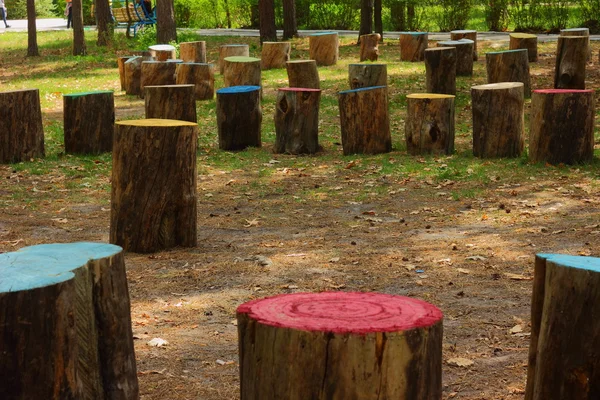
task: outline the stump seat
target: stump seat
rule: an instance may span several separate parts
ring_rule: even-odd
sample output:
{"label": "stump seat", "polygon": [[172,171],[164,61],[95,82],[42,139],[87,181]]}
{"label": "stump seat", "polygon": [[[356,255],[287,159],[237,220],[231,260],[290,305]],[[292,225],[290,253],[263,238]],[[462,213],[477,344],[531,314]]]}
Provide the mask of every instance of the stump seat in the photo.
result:
{"label": "stump seat", "polygon": [[457,57],[456,48],[452,47],[435,47],[426,49],[424,55],[426,74],[426,89],[428,93],[435,93],[456,95],[456,67]]}
{"label": "stump seat", "polygon": [[592,58],[592,50],[590,44],[590,35],[589,28],[583,28],[569,28],[560,30],[560,36],[578,36],[587,38],[587,50],[586,52],[588,61]]}
{"label": "stump seat", "polygon": [[219,48],[219,58],[218,65],[220,74],[223,74],[224,70],[224,59],[228,57],[239,56],[245,57],[249,57],[249,45],[245,44],[228,44],[226,45],[221,45]]}
{"label": "stump seat", "polygon": [[316,62],[315,60],[294,60],[286,62],[287,76],[288,74],[289,87],[306,88],[320,89],[320,80]]}
{"label": "stump seat", "polygon": [[530,63],[538,61],[538,53],[537,49],[538,41],[537,36],[533,34],[521,33],[511,33],[509,36],[509,50],[526,49],[528,52],[528,59]]}
{"label": "stump seat", "polygon": [[315,60],[318,66],[328,66],[337,64],[339,53],[339,40],[337,32],[321,32],[309,35],[309,53],[310,59]]}
{"label": "stump seat", "polygon": [[372,34],[366,34],[360,36],[360,61],[377,61],[379,54],[379,49],[378,44],[381,39],[381,35],[378,33],[374,33]]}
{"label": "stump seat", "polygon": [[156,44],[158,45],[153,45],[148,48],[151,56],[157,61],[166,61],[170,59],[176,59],[176,49],[174,46],[167,44]]}
{"label": "stump seat", "polygon": [[217,90],[217,122],[219,142],[219,149],[224,150],[233,151],[242,150],[248,147],[261,147],[261,134],[262,112],[260,100],[260,95],[261,88],[258,86],[233,86]]}
{"label": "stump seat", "polygon": [[424,52],[428,45],[428,32],[401,32],[399,36],[400,48],[400,60],[403,61],[416,62],[424,60]]}
{"label": "stump seat", "polygon": [[365,63],[359,64],[349,64],[349,85],[351,89],[379,86],[387,86],[387,64]]}
{"label": "stump seat", "polygon": [[454,30],[450,32],[450,40],[456,41],[455,40],[467,39],[473,41],[473,61],[478,61],[477,44],[477,30]]}
{"label": "stump seat", "polygon": [[512,50],[486,53],[486,61],[487,79],[488,83],[513,82],[521,82],[524,86],[524,94],[526,98],[531,97],[530,71],[528,57],[528,51],[525,49]]}
{"label": "stump seat", "polygon": [[189,84],[180,84],[178,85],[167,85],[147,86],[144,88],[145,94],[145,118],[150,119],[165,119],[187,121],[197,123],[197,117],[194,91],[196,86]]}
{"label": "stump seat", "polygon": [[554,88],[559,89],[585,89],[586,68],[587,58],[588,38],[581,36],[558,36],[555,66]]}
{"label": "stump seat", "polygon": [[455,128],[454,95],[423,93],[417,94],[409,94],[407,97],[407,113],[405,127],[407,150],[411,155],[432,154],[452,154],[454,151]]}
{"label": "stump seat", "polygon": [[206,63],[191,63],[185,62],[177,65],[175,75],[175,84],[193,84],[194,88],[195,100],[210,100],[214,98],[214,65]]}
{"label": "stump seat", "polygon": [[315,154],[319,149],[318,139],[319,117],[319,108],[321,89],[299,88],[279,88],[276,103],[274,120],[275,124],[276,138],[274,148],[274,153],[301,154]]}
{"label": "stump seat", "polygon": [[145,93],[144,87],[148,86],[171,85],[176,85],[175,74],[179,62],[174,60],[168,60],[166,61],[144,61],[141,66],[140,93],[140,97],[143,98]]}
{"label": "stump seat", "polygon": [[261,86],[261,60],[253,57],[235,56],[225,58],[224,61],[223,82],[225,87],[236,86]]}
{"label": "stump seat", "polygon": [[284,68],[286,67],[286,62],[290,60],[291,42],[262,42],[261,59],[261,68],[264,70]]}
{"label": "stump seat", "polygon": [[456,65],[456,76],[473,76],[473,59],[472,55],[474,46],[474,41],[467,39],[461,39],[459,40],[441,41],[437,43],[437,47],[455,47],[457,52]]}
{"label": "stump seat", "polygon": [[207,62],[206,55],[206,41],[195,41],[191,42],[184,42],[179,44],[180,48],[180,57],[184,63],[197,63],[204,64]]}

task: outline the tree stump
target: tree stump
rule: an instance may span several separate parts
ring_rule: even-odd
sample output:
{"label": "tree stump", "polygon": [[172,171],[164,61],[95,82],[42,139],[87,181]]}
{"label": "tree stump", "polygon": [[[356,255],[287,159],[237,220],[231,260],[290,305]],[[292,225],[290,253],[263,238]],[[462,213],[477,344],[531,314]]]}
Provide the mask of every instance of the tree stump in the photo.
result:
{"label": "tree stump", "polygon": [[157,61],[166,61],[170,59],[177,59],[176,53],[176,49],[174,46],[166,44],[158,44],[156,45],[149,46],[149,51],[151,56]]}
{"label": "tree stump", "polygon": [[391,151],[391,137],[389,123],[387,86],[376,86],[343,91],[338,94],[343,155],[356,154],[377,154]]}
{"label": "tree stump", "polygon": [[229,44],[227,45],[221,45],[219,48],[219,73],[222,75],[224,71],[224,59],[228,57],[238,56],[243,57],[249,57],[249,45],[245,44]]}
{"label": "tree stump", "polygon": [[437,47],[452,47],[456,48],[457,55],[456,62],[456,76],[473,76],[473,65],[472,50],[474,43],[472,40],[466,39],[462,39],[457,41],[441,41],[437,43]]}
{"label": "tree stump", "polygon": [[586,37],[587,39],[587,59],[591,61],[592,55],[592,50],[590,44],[590,37],[589,28],[571,28],[567,29],[561,29],[560,32],[560,36],[577,36]]}
{"label": "tree stump", "polygon": [[426,89],[428,93],[450,94],[455,96],[456,92],[456,69],[457,57],[456,48],[452,47],[437,47],[425,49],[424,57],[426,72]]}
{"label": "tree stump", "polygon": [[373,34],[366,34],[360,36],[360,61],[377,61],[379,53],[378,45],[381,38],[381,36],[378,32]]}
{"label": "tree stump", "polygon": [[558,40],[556,58],[554,84],[554,88],[561,89],[585,89],[585,84],[587,52],[587,42],[588,38],[581,36],[559,36]]}
{"label": "tree stump", "polygon": [[117,60],[119,74],[121,89],[123,92],[126,88],[125,83],[125,62],[132,58],[131,56],[126,56],[122,57],[118,57]]}
{"label": "tree stump", "polygon": [[177,64],[175,76],[176,76],[176,84],[194,84],[195,100],[210,100],[214,98],[214,64],[198,63],[180,63],[182,64]]}
{"label": "tree stump", "polygon": [[378,86],[387,86],[387,64],[376,64],[369,63],[365,64],[349,64],[349,84],[351,89]]}
{"label": "tree stump", "polygon": [[180,57],[184,63],[197,63],[204,64],[207,62],[206,55],[206,41],[194,41],[192,42],[184,42],[179,44],[180,48]]}
{"label": "tree stump", "polygon": [[146,86],[169,85],[176,85],[175,74],[178,63],[166,61],[143,61],[141,68],[141,77],[140,86],[141,84],[140,98],[144,98],[144,89]]}
{"label": "tree stump", "polygon": [[261,67],[263,70],[284,68],[286,67],[286,62],[290,60],[291,42],[262,42],[261,61]]}
{"label": "tree stump", "polygon": [[512,50],[496,52],[490,52],[486,53],[486,59],[487,79],[488,83],[513,82],[521,82],[524,86],[524,94],[526,98],[531,97],[530,73],[528,57],[528,51],[525,49],[520,49],[516,50]]}
{"label": "tree stump", "polygon": [[286,64],[287,73],[290,87],[320,89],[320,80],[316,62],[315,60],[295,60],[293,61],[288,61]]}
{"label": "tree stump", "polygon": [[261,59],[250,57],[237,57],[229,57],[225,58],[224,63],[223,81],[225,87],[236,86],[261,86]]}
{"label": "tree stump", "polygon": [[410,155],[431,154],[452,154],[454,150],[455,126],[454,99],[454,95],[423,93],[425,94],[409,94],[407,97],[407,115],[405,125],[405,130],[407,149]]}
{"label": "tree stump", "polygon": [[535,259],[535,264],[531,313],[531,332],[525,400],[551,400],[570,399],[591,400],[600,398],[600,359],[597,352],[600,347],[600,320],[594,317],[600,314],[600,258],[554,254],[538,254]]}
{"label": "tree stump", "polygon": [[473,61],[478,61],[477,44],[477,31],[473,30],[454,30],[450,32],[450,39],[453,41],[464,39],[473,40]]}
{"label": "tree stump", "polygon": [[328,66],[337,64],[339,53],[339,41],[337,32],[323,32],[319,33],[316,33],[309,36],[309,55],[310,59],[315,60],[318,66]]}
{"label": "tree stump", "polygon": [[148,119],[168,119],[192,122],[196,123],[197,119],[195,97],[195,86],[190,84],[181,84],[179,85],[172,85],[150,86],[145,86],[145,117]]}
{"label": "tree stump", "polygon": [[473,127],[473,152],[476,157],[486,158],[497,157],[519,157],[523,151],[524,145],[524,85],[519,82],[504,82],[491,84],[475,86],[471,88]]}
{"label": "tree stump", "polygon": [[442,398],[441,378],[442,346],[442,312],[436,307],[419,299],[375,293],[323,292],[319,293],[295,293],[251,301],[239,306],[237,312],[239,346],[241,395],[241,400],[278,399],[384,400],[405,399],[437,400]]}
{"label": "tree stump", "polygon": [[403,61],[415,62],[424,60],[424,53],[428,46],[428,32],[401,32],[399,36],[400,46],[400,60]]}
{"label": "tree stump", "polygon": [[197,207],[196,170],[197,124],[185,121],[158,119],[120,121],[116,123],[113,147],[110,242],[119,245],[127,251],[142,253],[150,253],[177,246],[194,247],[197,242],[196,233]]}
{"label": "tree stump", "polygon": [[509,46],[510,50],[523,49],[527,49],[528,53],[528,59],[530,63],[538,61],[538,56],[537,45],[538,43],[537,36],[533,34],[521,33],[510,33]]}
{"label": "tree stump", "polygon": [[112,151],[112,144],[115,118],[114,95],[112,91],[101,91],[97,92],[66,94],[63,97],[64,138],[65,154],[98,154]]}
{"label": "tree stump", "polygon": [[550,164],[557,164],[561,163],[568,164],[583,163],[591,160],[593,156],[594,142],[593,130],[594,126],[594,90],[572,90],[548,89],[533,91],[531,106],[529,146],[529,157],[532,162],[546,162]]}
{"label": "tree stump", "polygon": [[274,124],[275,122],[276,139],[274,149],[274,153],[303,154],[313,154],[317,152],[319,148],[318,141],[320,89],[296,88],[280,88],[278,94],[276,102]]}
{"label": "tree stump", "polygon": [[261,131],[262,113],[260,99],[260,86],[234,86],[217,90],[217,119],[219,142],[219,149],[233,151],[242,150],[248,147],[261,147]]}
{"label": "tree stump", "polygon": [[123,253],[120,247],[108,244],[79,242],[70,244],[47,244],[27,247],[0,256],[0,346],[2,352],[0,359],[0,391],[4,399],[113,399],[134,400],[139,398],[130,311],[130,305]]}
{"label": "tree stump", "polygon": [[29,89],[4,92],[0,92],[0,107],[2,114],[0,121],[0,164],[28,161],[33,158],[43,158],[45,154],[44,145],[44,134],[42,122],[42,115],[38,89]]}
{"label": "tree stump", "polygon": [[124,76],[125,90],[127,95],[134,95],[139,96],[141,93],[141,71],[142,63],[146,61],[151,61],[153,57],[134,56],[136,57],[132,57],[124,63]]}

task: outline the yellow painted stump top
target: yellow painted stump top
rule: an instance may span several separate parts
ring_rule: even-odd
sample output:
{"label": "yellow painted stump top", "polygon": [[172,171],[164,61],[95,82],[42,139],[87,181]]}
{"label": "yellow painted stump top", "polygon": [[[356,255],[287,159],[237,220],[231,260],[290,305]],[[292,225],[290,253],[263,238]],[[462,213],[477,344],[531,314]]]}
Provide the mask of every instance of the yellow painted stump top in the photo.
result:
{"label": "yellow painted stump top", "polygon": [[192,126],[197,126],[197,123],[190,122],[186,121],[166,119],[141,119],[137,120],[131,120],[119,121],[115,123],[118,125],[132,126],[149,127],[169,127]]}
{"label": "yellow painted stump top", "polygon": [[444,94],[430,93],[413,93],[415,94],[411,94],[407,95],[407,98],[412,99],[440,99],[455,98],[455,96],[453,95]]}

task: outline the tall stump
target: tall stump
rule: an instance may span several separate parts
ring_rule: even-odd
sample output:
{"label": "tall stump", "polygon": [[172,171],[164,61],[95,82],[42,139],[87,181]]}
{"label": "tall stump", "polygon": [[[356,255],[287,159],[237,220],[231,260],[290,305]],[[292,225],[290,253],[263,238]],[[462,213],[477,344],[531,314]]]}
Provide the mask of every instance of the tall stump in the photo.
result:
{"label": "tall stump", "polygon": [[44,143],[44,134],[42,122],[42,115],[38,88],[4,92],[0,92],[0,109],[2,113],[0,120],[0,164],[28,161],[33,158],[41,158],[45,156]]}
{"label": "tall stump", "polygon": [[309,36],[309,58],[315,60],[318,66],[327,66],[334,65],[337,63],[339,55],[339,41],[337,32],[321,32]]}
{"label": "tall stump", "polygon": [[456,62],[456,76],[473,76],[473,58],[472,58],[474,42],[468,39],[461,39],[456,41],[441,41],[437,43],[437,47],[452,47],[456,48],[457,55]]}
{"label": "tall stump", "polygon": [[219,64],[218,62],[219,69],[219,73],[223,75],[224,69],[224,59],[228,57],[238,56],[245,57],[249,57],[249,45],[245,44],[230,44],[226,45],[221,45],[219,48]]}
{"label": "tall stump", "polygon": [[400,50],[400,60],[403,61],[415,62],[424,60],[424,53],[428,46],[428,32],[403,32],[399,34]]}
{"label": "tall stump", "polygon": [[454,41],[455,40],[467,39],[473,41],[473,61],[478,61],[477,44],[477,31],[473,30],[454,30],[450,32],[450,39]]}
{"label": "tall stump", "polygon": [[168,119],[192,122],[197,123],[197,117],[194,89],[194,85],[185,84],[173,85],[149,86],[145,86],[145,117],[148,119]]}
{"label": "tall stump", "polygon": [[291,87],[320,89],[320,80],[316,62],[315,60],[293,60],[286,63],[289,85]]}
{"label": "tall stump", "polygon": [[521,33],[511,33],[509,36],[509,50],[526,49],[528,52],[528,59],[530,63],[538,61],[538,53],[537,49],[538,41],[537,36],[533,34]]}
{"label": "tall stump", "polygon": [[473,86],[471,90],[473,127],[473,152],[475,156],[483,158],[500,157],[519,157],[524,149],[524,95],[523,84],[519,82],[504,82],[484,85]]}
{"label": "tall stump", "polygon": [[217,120],[219,143],[219,149],[233,151],[242,150],[248,147],[261,147],[261,132],[262,112],[260,100],[260,86],[234,86],[217,90]]}
{"label": "tall stump", "polygon": [[456,48],[452,47],[438,47],[425,50],[424,56],[426,73],[426,89],[428,93],[450,94],[455,96],[456,92],[456,67],[457,57]]}
{"label": "tall stump", "polygon": [[594,400],[600,398],[600,358],[597,353],[600,348],[600,305],[600,258],[583,257],[555,254],[537,254],[535,261],[532,302],[531,309],[531,331],[525,400],[560,400],[565,399]]}
{"label": "tall stump", "polygon": [[261,61],[261,67],[263,70],[284,68],[286,67],[286,62],[290,60],[291,42],[262,42]]}
{"label": "tall stump", "polygon": [[318,139],[319,117],[319,107],[321,91],[319,89],[297,88],[280,88],[278,92],[276,103],[274,121],[275,125],[276,137],[274,149],[274,153],[303,154],[312,154],[317,152],[319,148]]}
{"label": "tall stump", "polygon": [[214,64],[198,63],[182,63],[177,65],[175,75],[175,83],[179,85],[184,84],[193,84],[194,86],[195,100],[210,100],[214,98]]}
{"label": "tall stump", "polygon": [[454,150],[455,127],[454,96],[452,95],[423,93],[425,94],[409,94],[407,97],[407,113],[405,125],[405,130],[407,150],[411,155],[430,154],[452,154]]}
{"label": "tall stump", "polygon": [[113,149],[110,234],[110,242],[121,246],[127,251],[142,253],[150,253],[177,246],[190,247],[196,246],[197,188],[196,152],[198,128],[195,123],[185,121],[158,119],[146,119],[116,122]]}
{"label": "tall stump", "polygon": [[391,137],[389,123],[387,86],[376,86],[343,91],[338,94],[342,145],[344,155],[355,154],[377,154],[391,151]]}
{"label": "tall stump", "polygon": [[587,59],[591,61],[592,55],[592,50],[590,44],[590,37],[589,28],[571,28],[567,29],[561,29],[560,32],[560,36],[577,36],[586,37],[587,39]]}
{"label": "tall stump", "polygon": [[146,86],[169,85],[176,85],[175,74],[178,62],[168,61],[143,61],[141,68],[141,74],[140,87],[141,85],[140,97],[144,98],[144,89]]}
{"label": "tall stump", "polygon": [[130,304],[123,253],[120,247],[108,244],[79,242],[70,244],[46,244],[22,248],[18,251],[0,255],[0,349],[0,391],[3,399],[110,399],[137,400],[139,396],[130,312]]}
{"label": "tall stump", "polygon": [[529,159],[534,162],[546,162],[552,164],[562,163],[567,164],[583,163],[591,160],[593,156],[594,142],[593,130],[594,126],[594,90],[571,90],[549,89],[547,90],[535,90],[532,95],[530,122],[529,149]]}
{"label": "tall stump", "polygon": [[117,62],[119,74],[121,89],[122,91],[126,90],[125,81],[125,62],[129,60],[133,56],[123,56],[117,58]]}
{"label": "tall stump", "polygon": [[497,52],[492,52],[486,53],[486,61],[487,77],[488,83],[513,82],[521,82],[524,86],[524,94],[527,98],[531,97],[530,71],[529,67],[528,54],[527,50],[522,49]]}
{"label": "tall stump", "polygon": [[442,397],[441,381],[442,341],[443,332],[441,311],[436,307],[418,299],[374,293],[323,292],[319,293],[297,293],[256,300],[240,305],[237,310],[241,395],[242,400],[276,399],[387,400],[405,399],[438,400]]}
{"label": "tall stump", "polygon": [[66,94],[63,96],[64,142],[66,154],[98,154],[111,151],[113,137],[115,116],[114,101],[114,95],[112,91],[102,91],[97,92]]}
{"label": "tall stump", "polygon": [[557,46],[554,82],[554,88],[559,89],[585,89],[585,84],[587,52],[587,42],[588,38],[584,37],[568,36],[559,36]]}
{"label": "tall stump", "polygon": [[184,42],[179,44],[180,48],[180,58],[183,62],[188,63],[199,63],[203,64],[207,62],[206,55],[206,41],[194,41],[192,42]]}
{"label": "tall stump", "polygon": [[351,89],[378,86],[387,86],[387,64],[375,64],[370,63],[366,64],[349,64],[349,84]]}
{"label": "tall stump", "polygon": [[379,53],[378,43],[381,39],[381,35],[377,33],[372,34],[366,34],[360,36],[360,61],[377,61]]}
{"label": "tall stump", "polygon": [[127,95],[134,95],[139,96],[141,93],[141,75],[142,63],[145,61],[152,61],[152,57],[148,56],[136,56],[132,57],[124,63],[124,75],[125,91]]}
{"label": "tall stump", "polygon": [[223,81],[225,87],[236,86],[261,86],[261,59],[250,57],[239,57],[229,57],[225,58],[224,63]]}
{"label": "tall stump", "polygon": [[157,61],[164,61],[176,59],[176,49],[174,46],[166,44],[159,44],[155,45],[149,46],[149,52],[152,57]]}

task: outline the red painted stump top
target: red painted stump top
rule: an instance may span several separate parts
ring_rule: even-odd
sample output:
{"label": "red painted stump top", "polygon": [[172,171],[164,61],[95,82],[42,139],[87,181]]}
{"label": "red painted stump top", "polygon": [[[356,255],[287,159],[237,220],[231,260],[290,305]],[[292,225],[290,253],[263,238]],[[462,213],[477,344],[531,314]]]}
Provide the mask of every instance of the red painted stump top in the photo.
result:
{"label": "red painted stump top", "polygon": [[322,293],[298,293],[281,295],[250,301],[239,306],[236,312],[247,314],[252,319],[266,325],[309,331],[322,331],[326,332],[364,334],[379,332],[388,332],[403,331],[430,326],[440,321],[443,316],[441,311],[436,307],[424,301],[406,297],[375,293],[341,292],[324,292]]}
{"label": "red painted stump top", "polygon": [[587,89],[537,89],[539,90],[534,90],[533,93],[550,94],[560,94],[579,93],[589,93],[593,92],[593,90]]}

